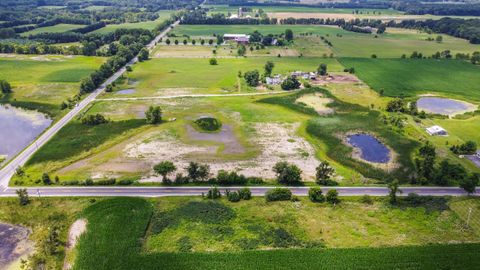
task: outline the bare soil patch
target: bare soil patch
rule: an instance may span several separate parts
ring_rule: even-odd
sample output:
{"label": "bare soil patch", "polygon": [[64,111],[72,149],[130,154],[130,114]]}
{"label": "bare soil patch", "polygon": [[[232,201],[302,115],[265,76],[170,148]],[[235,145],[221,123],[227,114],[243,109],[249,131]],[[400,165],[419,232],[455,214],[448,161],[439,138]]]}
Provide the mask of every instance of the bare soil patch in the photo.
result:
{"label": "bare soil patch", "polygon": [[330,74],[326,76],[319,76],[314,80],[312,80],[312,84],[319,85],[335,84],[350,83],[359,83],[362,81],[355,76],[356,75],[350,74]]}
{"label": "bare soil patch", "polygon": [[309,94],[301,96],[301,97],[296,100],[296,103],[302,103],[314,109],[317,113],[321,115],[325,115],[333,113],[335,111],[331,108],[327,107],[327,104],[331,103],[333,100],[329,98],[325,98],[321,93],[312,93],[314,94]]}
{"label": "bare soil patch", "polygon": [[246,152],[243,146],[242,146],[234,133],[231,125],[227,125],[223,124],[219,132],[213,133],[199,132],[189,125],[186,126],[187,133],[190,138],[195,141],[206,141],[220,143],[224,144],[223,153],[228,154],[238,154]]}
{"label": "bare soil patch", "polygon": [[87,221],[86,219],[77,219],[71,226],[68,233],[68,237],[66,247],[66,251],[67,253],[63,267],[64,270],[68,269],[72,269],[72,267],[71,260],[67,260],[72,256],[71,252],[75,247],[78,240],[81,235],[86,231]]}
{"label": "bare soil patch", "polygon": [[[160,161],[166,160],[170,160],[176,164],[177,168],[181,169],[186,167],[190,161],[194,161],[209,164],[214,175],[220,170],[236,171],[247,176],[256,176],[271,179],[275,177],[272,167],[279,161],[287,161],[297,165],[302,169],[304,179],[313,179],[315,175],[315,167],[319,164],[315,157],[315,150],[305,139],[296,135],[295,132],[299,127],[299,123],[293,124],[265,123],[256,123],[251,125],[254,130],[253,134],[248,141],[258,149],[258,153],[255,157],[234,160],[218,158],[213,162],[211,162],[216,155],[218,148],[215,146],[188,144],[182,142],[177,138],[166,133],[149,135],[150,139],[146,138],[140,141],[127,145],[124,151],[127,158],[133,158],[141,160],[152,165]],[[154,176],[152,172],[141,180],[143,182],[161,182],[161,177]]]}

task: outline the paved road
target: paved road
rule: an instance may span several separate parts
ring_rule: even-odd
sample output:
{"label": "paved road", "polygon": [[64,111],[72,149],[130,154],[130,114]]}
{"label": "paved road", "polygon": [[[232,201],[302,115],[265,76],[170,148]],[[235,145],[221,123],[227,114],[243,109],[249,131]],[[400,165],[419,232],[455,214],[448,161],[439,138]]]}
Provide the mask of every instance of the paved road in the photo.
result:
{"label": "paved road", "polygon": [[[203,193],[207,193],[210,187],[139,187],[131,186],[129,187],[50,187],[28,188],[28,192],[30,196],[61,197],[74,197],[97,196],[115,197],[116,196],[143,197],[185,196],[198,196]],[[463,196],[467,194],[462,189],[454,187],[401,187],[403,196],[413,193],[426,196]],[[367,194],[373,196],[384,196],[388,195],[388,189],[385,187],[326,187],[321,189],[325,192],[332,188],[338,190],[340,196],[359,196]],[[250,187],[253,196],[263,196],[265,192],[274,187]],[[289,187],[296,196],[304,196],[308,194],[308,187]],[[8,188],[0,192],[0,197],[16,197],[15,188]],[[235,190],[242,187],[219,187],[224,192],[226,189]],[[480,192],[473,195],[480,196]]]}
{"label": "paved road", "polygon": [[[34,154],[37,150],[52,138],[55,134],[84,109],[102,93],[107,85],[110,84],[119,78],[122,74],[126,72],[126,67],[124,66],[103,83],[102,85],[93,92],[87,96],[62,118],[47,130],[22,152],[9,162],[5,167],[0,170],[0,190],[4,190],[8,185],[10,179],[13,175],[16,168],[25,164]],[[149,50],[152,50],[157,42],[169,32],[173,28],[169,27],[158,35],[154,40],[146,46]],[[136,57],[126,64],[131,65],[138,62],[138,58]],[[175,26],[179,25],[179,20],[172,25]]]}

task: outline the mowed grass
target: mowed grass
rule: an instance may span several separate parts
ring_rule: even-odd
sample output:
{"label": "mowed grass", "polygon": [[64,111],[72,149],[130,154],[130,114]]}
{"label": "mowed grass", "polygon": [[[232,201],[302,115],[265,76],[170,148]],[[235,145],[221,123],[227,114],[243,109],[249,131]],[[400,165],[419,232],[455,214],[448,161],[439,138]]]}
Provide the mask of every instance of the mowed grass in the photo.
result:
{"label": "mowed grass", "polygon": [[[443,35],[443,41],[439,43],[432,41],[426,41],[428,37],[434,38],[437,36],[413,30],[409,30],[392,28],[388,28],[386,33],[382,35],[366,34],[346,31],[336,26],[306,25],[179,25],[172,32],[178,35],[199,36],[206,37],[215,35],[222,35],[226,33],[238,33],[249,34],[256,30],[263,34],[279,34],[284,33],[286,29],[292,29],[294,34],[307,33],[312,33],[315,35],[323,36],[333,44],[332,49],[336,56],[349,57],[371,57],[372,53],[382,58],[399,58],[403,54],[409,55],[415,51],[421,52],[428,57],[438,51],[450,50],[454,56],[455,53],[470,53],[480,50],[480,45],[471,44],[466,40]],[[319,47],[325,45],[320,41],[315,42]]]}
{"label": "mowed grass", "polygon": [[377,59],[341,58],[340,61],[345,67],[354,67],[356,71],[357,76],[377,92],[384,91],[385,95],[392,96],[412,96],[420,94],[436,92],[461,98],[480,100],[480,67],[476,66],[464,61],[454,60],[438,60],[424,59],[420,60],[406,59]]}
{"label": "mowed grass", "polygon": [[[151,202],[138,198],[118,198],[105,200],[88,207],[83,214],[88,220],[87,231],[80,239],[78,245],[78,255],[73,269],[158,269],[159,265],[164,269],[312,269],[444,269],[473,269],[480,261],[478,244],[407,246],[380,248],[306,249],[284,249],[264,251],[189,253],[163,253],[145,252],[142,240],[145,236],[149,222],[155,208]],[[291,209],[295,203],[290,202],[269,204],[267,207],[263,201],[256,207],[261,198],[248,202],[243,202],[236,205],[224,203],[228,206],[234,207],[240,211],[246,211],[245,204],[253,205],[255,213],[259,211],[269,216],[284,215],[289,218],[278,219],[272,218],[269,222],[271,226],[284,222],[291,222],[290,211],[295,215],[296,211]],[[354,231],[342,231],[343,235],[367,232],[357,229],[355,221],[359,218],[358,212],[354,211],[353,219],[343,223],[337,218],[344,218],[342,207],[337,212],[332,213],[327,223],[333,226],[341,226],[347,224],[354,227]],[[438,215],[433,213],[427,214],[420,208],[412,211],[419,215],[418,220],[412,219],[405,222],[421,222],[425,215]],[[155,204],[170,203],[180,200],[193,200],[189,199],[168,198],[154,201]],[[204,225],[201,221],[190,221],[190,229],[201,230]],[[395,215],[381,219],[382,224],[388,225],[391,221],[399,218]],[[408,225],[400,226],[389,225],[398,230],[408,229]],[[430,226],[418,232],[419,236],[427,231],[434,231]],[[273,207],[278,208],[277,212],[263,212]],[[251,213],[250,218],[256,219],[264,217]],[[329,206],[313,205],[314,208],[333,208]],[[308,212],[308,218],[302,219],[308,221],[315,212]],[[411,213],[412,209],[396,210]],[[224,233],[220,232],[214,237],[220,237]],[[193,214],[202,220],[204,217]],[[249,222],[242,225],[248,228]],[[128,218],[129,226],[124,224]],[[367,233],[375,234],[375,230]],[[369,217],[373,214],[367,211]],[[226,235],[226,240],[232,236]]]}
{"label": "mowed grass", "polygon": [[208,59],[169,58],[153,59],[138,64],[133,67],[133,72],[129,73],[128,77],[132,82],[121,87],[124,88],[134,88],[138,91],[127,96],[147,96],[188,94],[242,92],[249,88],[244,85],[244,78],[238,79],[238,72],[244,72],[256,69],[262,74],[264,66],[267,61],[272,61],[275,65],[273,72],[286,75],[287,73],[298,70],[307,71],[315,71],[321,63],[326,63],[330,71],[340,71],[344,69],[340,65],[334,58],[318,58],[270,57],[250,57],[248,58],[222,58],[218,59],[218,65],[210,65]]}
{"label": "mowed grass", "polygon": [[150,21],[131,23],[113,24],[109,24],[106,26],[97,30],[96,30],[91,33],[96,33],[103,34],[107,33],[112,32],[118,29],[141,29],[152,30],[156,27],[162,22],[169,18],[172,13],[173,15],[173,11],[165,10],[158,12],[160,17],[156,20],[154,21]]}
{"label": "mowed grass", "polygon": [[98,68],[105,60],[105,58],[99,57],[73,56],[53,56],[49,55],[31,56],[15,55],[12,57],[0,57],[0,78],[9,82],[12,86],[13,93],[7,96],[7,101],[13,101],[21,103],[32,103],[43,104],[48,107],[54,106],[59,108],[62,101],[77,94],[80,81],[85,77]]}
{"label": "mowed grass", "polygon": [[43,33],[61,33],[69,31],[80,28],[84,27],[87,25],[71,24],[56,24],[58,25],[37,28],[27,32],[22,33],[19,35],[26,37],[30,35],[33,35]]}

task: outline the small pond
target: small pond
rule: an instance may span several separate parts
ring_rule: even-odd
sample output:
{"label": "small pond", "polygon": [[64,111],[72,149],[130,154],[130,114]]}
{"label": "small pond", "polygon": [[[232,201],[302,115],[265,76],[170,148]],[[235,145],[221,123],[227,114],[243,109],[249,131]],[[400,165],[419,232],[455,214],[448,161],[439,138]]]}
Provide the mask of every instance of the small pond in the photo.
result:
{"label": "small pond", "polygon": [[23,227],[8,224],[0,223],[0,269],[5,269],[9,265],[17,260],[21,257],[33,251],[33,245],[28,240],[29,233],[30,233],[28,229]]}
{"label": "small pond", "polygon": [[128,94],[132,94],[136,92],[136,90],[134,89],[123,89],[125,90],[120,90],[115,93],[120,94],[125,94],[123,95]]}
{"label": "small pond", "polygon": [[386,163],[390,161],[390,150],[383,144],[379,140],[372,136],[367,134],[356,134],[348,136],[348,143],[355,148],[360,151],[360,158],[367,161],[375,163]]}
{"label": "small pond", "polygon": [[436,97],[423,97],[417,100],[417,106],[420,111],[425,111],[429,113],[439,114],[444,115],[453,115],[466,112],[468,111],[472,111],[476,109],[475,105],[460,101],[451,99]]}
{"label": "small pond", "polygon": [[43,114],[35,111],[30,111],[10,106],[11,105],[0,105],[0,142],[0,156],[5,157],[6,155],[6,161],[17,154],[28,145],[52,123],[52,120]]}

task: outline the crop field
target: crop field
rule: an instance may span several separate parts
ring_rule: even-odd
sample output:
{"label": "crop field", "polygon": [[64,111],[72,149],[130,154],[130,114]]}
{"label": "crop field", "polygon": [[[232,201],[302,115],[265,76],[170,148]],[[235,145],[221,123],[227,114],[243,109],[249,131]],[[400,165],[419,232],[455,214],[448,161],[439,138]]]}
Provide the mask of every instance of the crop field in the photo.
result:
{"label": "crop field", "polygon": [[22,33],[21,36],[25,36],[26,37],[30,35],[38,34],[43,33],[60,33],[69,31],[80,28],[84,27],[87,25],[69,24],[56,24],[58,25],[37,28],[27,32]]}
{"label": "crop field", "polygon": [[[181,25],[172,31],[178,36],[186,35],[192,37],[210,37],[214,35],[221,35],[227,33],[249,34],[256,30],[265,35],[270,34],[279,34],[284,33],[286,29],[291,29],[297,35],[304,33],[311,33],[315,36],[322,36],[329,40],[333,46],[331,49],[336,56],[349,57],[361,57],[370,58],[372,54],[376,54],[380,58],[399,58],[403,54],[409,55],[415,51],[420,52],[427,56],[429,56],[439,51],[450,50],[453,56],[456,53],[470,53],[480,50],[480,46],[469,43],[465,40],[444,35],[441,43],[425,40],[428,38],[434,38],[437,36],[412,30],[388,28],[385,34],[379,35],[358,33],[347,31],[335,26],[274,25]],[[325,46],[323,42],[317,41],[313,43],[319,48]],[[356,47],[351,45],[356,43]]]}
{"label": "crop field", "polygon": [[402,59],[379,59],[341,58],[340,61],[344,66],[350,67],[354,67],[359,77],[372,88],[377,91],[383,90],[385,95],[394,96],[398,96],[402,95],[409,96],[428,93],[440,93],[449,96],[453,96],[480,100],[480,78],[478,75],[480,71],[480,67],[471,64],[467,62],[455,60],[424,60]]}
{"label": "crop field", "polygon": [[[279,265],[304,269],[329,267],[343,269],[347,268],[384,269],[395,265],[395,269],[435,269],[442,267],[469,269],[478,263],[478,244],[437,245],[433,243],[447,242],[450,238],[463,241],[459,239],[479,241],[471,229],[457,230],[463,223],[451,210],[426,210],[423,206],[389,209],[379,200],[370,205],[347,200],[336,207],[312,204],[304,199],[297,203],[265,203],[260,198],[235,204],[182,198],[170,198],[151,201],[136,198],[107,199],[94,204],[86,209],[82,215],[89,221],[86,235],[80,239],[75,269],[129,269],[133,268],[156,269],[159,264],[168,269],[225,269],[234,262],[236,268],[249,269],[278,269]],[[274,239],[270,245],[280,244],[275,250],[263,251],[219,252],[217,248],[230,250],[228,243],[238,246],[262,231]],[[300,242],[286,230],[291,229],[319,235],[326,247],[291,249],[283,249],[287,245]],[[144,243],[137,241],[144,238],[146,230],[151,233],[156,220],[162,218],[161,234],[179,233],[177,237],[166,240],[159,238],[151,238]],[[379,229],[390,228],[401,236],[385,244],[390,247],[372,248],[353,248],[355,240],[361,247],[371,241],[381,243],[390,237]],[[166,252],[148,251],[144,247],[156,243],[170,249],[176,246],[183,251]],[[336,241],[346,248],[328,248],[328,236],[340,236]],[[426,246],[404,246],[413,239],[430,244]],[[284,231],[281,238],[275,241],[275,234],[267,229],[272,225],[276,231]],[[210,209],[207,215],[198,215],[195,209]],[[441,232],[436,239],[429,236],[437,227]],[[364,208],[368,215],[358,215],[357,207]],[[210,246],[215,250],[201,252],[202,248]],[[126,219],[130,220],[130,226],[122,226]],[[349,216],[348,221],[342,222],[344,215]],[[350,236],[346,242],[339,239]],[[308,230],[308,225],[316,229]],[[216,243],[226,243],[219,247]]]}
{"label": "crop field", "polygon": [[[121,89],[133,88],[137,91],[126,96],[130,97],[153,96],[164,96],[188,94],[227,93],[251,92],[253,90],[246,86],[238,77],[238,72],[244,72],[256,69],[262,72],[264,64],[268,61],[272,61],[275,65],[273,72],[286,75],[290,72],[298,70],[305,71],[315,71],[321,63],[326,63],[330,71],[334,72],[338,72],[343,70],[341,66],[335,59],[314,57],[305,58],[291,57],[250,57],[246,58],[218,58],[218,65],[210,65],[208,59],[194,58],[159,58],[150,60],[139,64],[135,66],[133,72],[129,73],[123,84],[119,84]],[[117,96],[123,95],[115,94]]]}
{"label": "crop field", "polygon": [[109,24],[106,26],[97,30],[96,30],[91,33],[96,33],[103,34],[115,31],[115,30],[123,28],[126,29],[137,29],[137,28],[149,30],[153,30],[157,26],[163,21],[169,18],[170,16],[173,12],[172,11],[162,10],[164,11],[159,11],[159,16],[160,16],[157,20],[153,21],[149,21],[132,23],[113,24]]}
{"label": "crop field", "polygon": [[[278,6],[248,6],[254,10],[262,9],[268,13],[284,12],[307,13],[325,13],[350,14],[354,13],[355,9],[328,8],[303,7],[301,6],[296,7],[294,6],[284,6],[286,7]],[[233,6],[221,5],[205,5],[209,8],[211,13],[233,13],[238,11],[238,7]],[[387,15],[402,14],[402,12],[394,10],[386,9],[356,9],[359,13],[366,14],[373,14],[373,12]]]}
{"label": "crop field", "polygon": [[30,103],[44,112],[54,114],[58,112],[61,102],[78,93],[79,84],[81,79],[87,76],[104,62],[106,58],[98,57],[74,56],[63,56],[43,55],[39,56],[21,55],[0,55],[0,78],[8,81],[12,86],[13,93],[6,97],[7,100],[13,100],[18,103],[24,103],[24,107]]}

